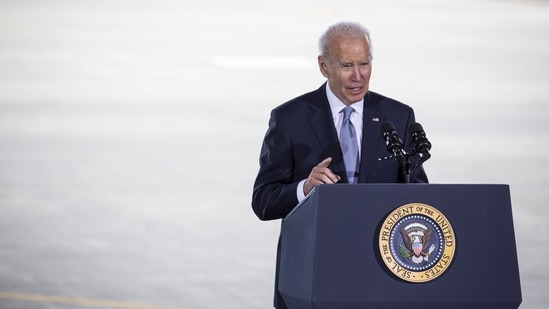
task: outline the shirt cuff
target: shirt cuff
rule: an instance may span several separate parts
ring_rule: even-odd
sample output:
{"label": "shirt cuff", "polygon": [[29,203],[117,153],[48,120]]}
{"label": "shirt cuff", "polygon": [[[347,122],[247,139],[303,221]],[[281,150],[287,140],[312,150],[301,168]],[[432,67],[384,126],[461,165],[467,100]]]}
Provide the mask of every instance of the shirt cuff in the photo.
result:
{"label": "shirt cuff", "polygon": [[305,199],[305,196],[303,188],[306,180],[306,178],[298,183],[297,190],[297,195],[298,203],[299,203]]}

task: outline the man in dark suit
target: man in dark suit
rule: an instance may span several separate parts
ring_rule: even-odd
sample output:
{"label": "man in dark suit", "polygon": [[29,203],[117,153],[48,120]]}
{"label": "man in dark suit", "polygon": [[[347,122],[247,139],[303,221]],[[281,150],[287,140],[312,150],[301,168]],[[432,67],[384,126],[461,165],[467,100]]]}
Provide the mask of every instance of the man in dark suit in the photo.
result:
{"label": "man in dark suit", "polygon": [[[320,54],[318,60],[320,71],[327,80],[320,88],[288,101],[272,110],[268,129],[264,139],[260,155],[260,168],[253,187],[252,209],[261,220],[283,219],[317,184],[356,183],[391,183],[404,182],[402,170],[396,159],[387,151],[385,142],[380,133],[380,126],[385,121],[391,121],[402,139],[405,150],[410,149],[412,141],[407,131],[409,125],[415,121],[413,109],[402,103],[369,90],[369,83],[372,67],[372,49],[369,31],[360,24],[343,22],[331,26],[321,37],[319,41]],[[344,117],[342,111],[347,106],[352,107],[350,119],[351,129],[358,153],[358,164],[349,171],[349,165],[344,160],[343,131]],[[422,168],[418,168],[411,177],[413,182],[427,182],[427,178]],[[277,282],[275,282],[275,308],[287,308],[277,291]]]}

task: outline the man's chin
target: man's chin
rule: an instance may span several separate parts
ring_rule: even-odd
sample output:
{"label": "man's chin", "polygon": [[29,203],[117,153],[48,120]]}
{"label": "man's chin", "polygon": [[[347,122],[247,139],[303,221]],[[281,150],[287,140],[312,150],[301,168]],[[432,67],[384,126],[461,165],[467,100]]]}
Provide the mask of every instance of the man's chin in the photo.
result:
{"label": "man's chin", "polygon": [[354,103],[362,100],[366,94],[366,91],[362,91],[357,93],[352,93],[348,94],[346,98],[350,103]]}

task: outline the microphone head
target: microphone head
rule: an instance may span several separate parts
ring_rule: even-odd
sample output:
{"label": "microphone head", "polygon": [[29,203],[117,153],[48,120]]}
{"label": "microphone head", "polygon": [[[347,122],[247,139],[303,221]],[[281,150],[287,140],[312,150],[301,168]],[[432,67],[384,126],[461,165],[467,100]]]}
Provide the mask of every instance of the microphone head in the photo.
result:
{"label": "microphone head", "polygon": [[413,134],[415,133],[424,131],[420,123],[415,122],[415,123],[410,124],[408,128],[411,133]]}
{"label": "microphone head", "polygon": [[389,121],[386,121],[382,123],[380,129],[381,134],[383,135],[388,132],[395,131],[396,131],[396,129],[393,123]]}
{"label": "microphone head", "polygon": [[[411,123],[408,128],[411,134],[416,146],[415,151],[417,151],[423,154],[423,155],[427,155],[429,150],[431,149],[431,144],[428,140],[426,136],[425,132],[422,127],[419,123]],[[429,156],[430,158],[430,153]]]}

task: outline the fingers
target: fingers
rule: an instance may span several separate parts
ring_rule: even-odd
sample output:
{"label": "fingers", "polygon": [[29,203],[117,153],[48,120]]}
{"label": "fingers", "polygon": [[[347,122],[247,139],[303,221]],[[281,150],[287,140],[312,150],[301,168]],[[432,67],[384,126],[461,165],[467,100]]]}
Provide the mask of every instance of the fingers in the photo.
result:
{"label": "fingers", "polygon": [[341,177],[335,174],[328,168],[332,161],[332,157],[328,157],[321,162],[316,166],[313,168],[312,173],[319,182],[320,183],[330,184],[339,182],[340,178]]}
{"label": "fingers", "polygon": [[322,184],[331,184],[336,183],[340,181],[341,177],[333,173],[329,168],[330,163],[332,162],[332,158],[328,157],[321,162],[313,168],[309,176],[304,185],[303,189],[305,194],[309,193],[315,185]]}
{"label": "fingers", "polygon": [[327,168],[330,164],[332,160],[332,159],[333,158],[329,157],[325,159],[316,166],[319,167]]}

